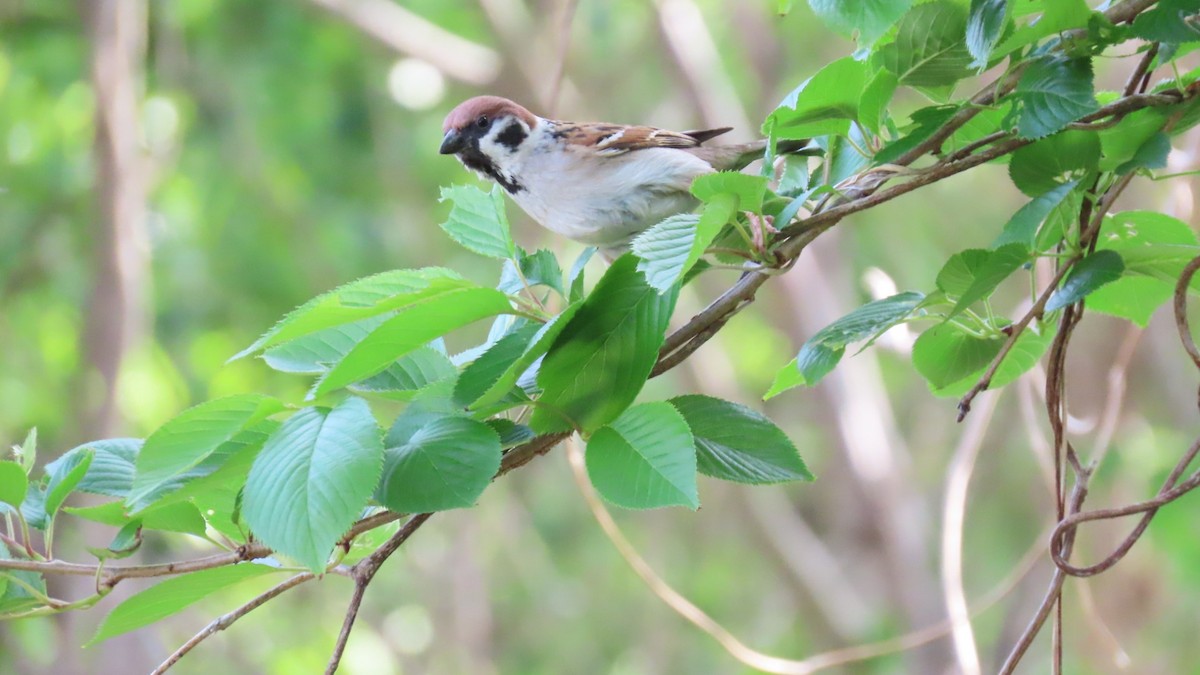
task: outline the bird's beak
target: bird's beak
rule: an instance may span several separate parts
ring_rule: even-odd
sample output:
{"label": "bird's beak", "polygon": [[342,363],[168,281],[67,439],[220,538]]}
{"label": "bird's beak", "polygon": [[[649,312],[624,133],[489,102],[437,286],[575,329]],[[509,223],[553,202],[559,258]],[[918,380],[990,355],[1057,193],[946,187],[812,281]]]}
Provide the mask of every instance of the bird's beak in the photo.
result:
{"label": "bird's beak", "polygon": [[460,151],[463,147],[462,138],[458,131],[453,128],[446,132],[440,147],[439,153],[445,155],[450,154],[454,154]]}

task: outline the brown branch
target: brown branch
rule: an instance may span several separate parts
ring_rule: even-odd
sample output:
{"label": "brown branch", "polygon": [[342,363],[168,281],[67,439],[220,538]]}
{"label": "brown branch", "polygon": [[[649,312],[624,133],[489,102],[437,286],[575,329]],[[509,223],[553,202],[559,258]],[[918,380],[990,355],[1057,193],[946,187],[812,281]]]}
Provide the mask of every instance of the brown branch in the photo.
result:
{"label": "brown branch", "polygon": [[1192,360],[1195,366],[1200,370],[1200,352],[1191,334],[1187,316],[1187,295],[1191,280],[1200,268],[1200,256],[1187,263],[1175,288],[1173,305],[1175,321],[1182,345]]}
{"label": "brown branch", "polygon": [[[1057,604],[1066,575],[1060,570],[1056,569],[1043,600],[1030,622],[1009,653],[999,672],[1000,675],[1011,675],[1027,651],[1052,610]],[[1087,493],[1087,484],[1090,477],[1090,473],[1082,472],[1077,479],[1068,508],[1073,512],[1080,508]],[[1074,542],[1074,533],[1069,533],[1063,540],[1064,553],[1068,554]]]}
{"label": "brown branch", "polygon": [[[1177,463],[1153,499],[1120,507],[1077,513],[1060,521],[1051,537],[1051,554],[1055,563],[1061,571],[1072,576],[1085,577],[1101,573],[1117,564],[1140,538],[1159,508],[1175,500],[1200,485],[1200,470],[1183,483],[1176,484],[1200,451],[1200,440],[1197,440]],[[1061,547],[1061,540],[1072,535],[1081,523],[1092,521],[1119,518],[1139,513],[1144,514],[1136,526],[1109,555],[1094,565],[1081,567],[1070,564]],[[1200,370],[1200,356],[1190,332],[1187,314],[1187,294],[1192,279],[1200,268],[1200,256],[1187,263],[1174,289],[1174,318],[1181,342],[1196,366]]]}
{"label": "brown branch", "polygon": [[1123,91],[1123,96],[1127,97],[1139,92],[1139,88],[1144,89],[1144,82],[1148,82],[1147,77],[1151,71],[1150,66],[1157,55],[1159,51],[1159,43],[1153,43],[1136,66],[1134,71],[1129,77]]}
{"label": "brown branch", "polygon": [[326,675],[332,675],[336,672],[365,594],[365,590],[384,562],[399,549],[401,545],[431,517],[431,513],[413,515],[391,538],[366,558],[360,561],[351,568],[350,576],[355,580],[355,587],[342,627],[326,670]]}
{"label": "brown branch", "polygon": [[157,667],[152,671],[151,675],[162,675],[199,644],[216,633],[222,631],[247,614],[262,605],[294,587],[316,578],[312,572],[305,572],[292,577],[266,591],[234,610],[215,619],[181,646]]}
{"label": "brown branch", "polygon": [[[1200,451],[1200,440],[1197,440],[1179,461],[1164,483],[1157,496],[1153,499],[1120,507],[1077,513],[1060,521],[1051,537],[1051,556],[1058,568],[1070,576],[1085,577],[1102,573],[1120,561],[1142,535],[1159,508],[1181,497],[1200,485],[1200,471],[1196,472],[1183,483],[1175,484]],[[1111,554],[1097,564],[1086,567],[1078,567],[1069,563],[1059,547],[1058,542],[1075,531],[1080,524],[1090,521],[1112,519],[1133,515],[1139,513],[1144,514],[1136,527]]]}

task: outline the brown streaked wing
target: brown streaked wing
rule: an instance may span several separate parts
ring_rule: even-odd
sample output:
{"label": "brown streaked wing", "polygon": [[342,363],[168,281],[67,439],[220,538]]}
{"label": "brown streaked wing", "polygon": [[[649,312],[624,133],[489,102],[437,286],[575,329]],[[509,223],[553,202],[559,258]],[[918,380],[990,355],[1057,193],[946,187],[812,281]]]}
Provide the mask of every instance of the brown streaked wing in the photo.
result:
{"label": "brown streaked wing", "polygon": [[699,146],[702,141],[717,134],[709,132],[689,132],[702,134],[703,139],[692,135],[646,126],[626,126],[611,124],[587,124],[564,127],[558,134],[570,144],[594,148],[602,155],[619,155],[630,151],[656,147],[669,148],[691,148]]}

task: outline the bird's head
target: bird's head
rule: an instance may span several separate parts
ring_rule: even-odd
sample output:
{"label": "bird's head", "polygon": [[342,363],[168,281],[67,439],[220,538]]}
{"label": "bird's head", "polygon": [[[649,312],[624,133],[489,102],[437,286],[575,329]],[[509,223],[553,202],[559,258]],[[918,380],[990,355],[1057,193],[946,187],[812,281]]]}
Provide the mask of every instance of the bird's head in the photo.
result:
{"label": "bird's head", "polygon": [[530,131],[536,124],[538,118],[525,108],[510,100],[495,96],[478,96],[465,101],[453,109],[446,117],[443,126],[444,135],[439,153],[461,155],[465,152],[477,151],[496,145],[513,152],[528,136]]}

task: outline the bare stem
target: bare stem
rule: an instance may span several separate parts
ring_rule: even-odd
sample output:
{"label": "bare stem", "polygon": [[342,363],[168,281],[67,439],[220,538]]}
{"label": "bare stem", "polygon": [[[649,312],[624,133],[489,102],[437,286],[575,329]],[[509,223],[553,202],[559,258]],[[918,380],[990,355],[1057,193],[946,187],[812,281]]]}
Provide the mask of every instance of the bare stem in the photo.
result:
{"label": "bare stem", "polygon": [[311,572],[305,572],[294,576],[275,586],[234,610],[215,619],[181,646],[156,668],[150,675],[161,675],[166,672],[193,649],[206,639],[219,632],[224,630],[250,612],[294,587],[316,578]]}

